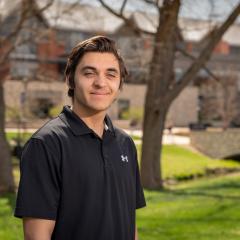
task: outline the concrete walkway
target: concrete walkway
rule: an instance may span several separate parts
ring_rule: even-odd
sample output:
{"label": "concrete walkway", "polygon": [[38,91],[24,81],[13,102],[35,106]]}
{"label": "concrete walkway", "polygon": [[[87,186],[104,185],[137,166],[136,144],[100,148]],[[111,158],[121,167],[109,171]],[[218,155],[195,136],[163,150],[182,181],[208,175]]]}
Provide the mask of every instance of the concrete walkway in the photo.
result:
{"label": "concrete walkway", "polygon": [[[168,144],[185,145],[189,145],[190,143],[190,138],[187,136],[182,136],[171,134],[165,132],[163,138],[163,144]],[[130,130],[124,129],[124,131],[131,135],[139,137],[142,137],[142,131],[140,130]],[[137,144],[139,144],[143,141],[139,140],[135,140],[133,141]]]}
{"label": "concrete walkway", "polygon": [[8,132],[16,132],[20,131],[20,133],[24,133],[22,132],[29,133],[33,133],[37,131],[37,129],[33,128],[24,129],[10,128],[5,128],[5,131]]}
{"label": "concrete walkway", "polygon": [[[185,145],[189,145],[190,143],[190,138],[186,136],[181,136],[173,134],[169,134],[166,129],[163,138],[163,144],[168,144]],[[140,130],[134,130],[124,129],[125,132],[131,135],[136,136],[140,138],[142,137],[142,131]],[[20,132],[24,132],[33,133],[38,129],[21,129]],[[6,128],[6,132],[18,132],[18,129],[16,128]],[[135,140],[133,141],[137,144],[139,144],[142,142],[139,138],[139,140]],[[175,133],[175,131],[172,132]]]}

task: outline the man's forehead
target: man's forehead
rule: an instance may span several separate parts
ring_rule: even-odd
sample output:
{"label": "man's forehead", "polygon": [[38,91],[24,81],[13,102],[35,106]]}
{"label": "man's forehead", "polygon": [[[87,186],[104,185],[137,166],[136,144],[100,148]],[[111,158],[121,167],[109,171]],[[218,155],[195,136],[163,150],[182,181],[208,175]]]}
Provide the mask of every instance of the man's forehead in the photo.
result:
{"label": "man's forehead", "polygon": [[82,66],[81,67],[81,68],[85,66],[100,67],[108,67],[106,68],[112,67],[119,68],[119,64],[118,60],[114,54],[113,53],[103,52],[104,53],[98,52],[87,52],[89,53],[85,53],[78,65]]}

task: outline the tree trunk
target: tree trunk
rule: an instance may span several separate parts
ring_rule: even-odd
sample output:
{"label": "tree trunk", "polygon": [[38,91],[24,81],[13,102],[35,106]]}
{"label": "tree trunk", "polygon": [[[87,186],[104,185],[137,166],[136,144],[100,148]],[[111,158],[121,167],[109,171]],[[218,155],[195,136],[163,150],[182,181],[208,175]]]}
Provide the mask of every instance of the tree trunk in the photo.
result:
{"label": "tree trunk", "polygon": [[209,58],[214,48],[228,28],[231,26],[239,14],[240,10],[240,3],[236,7],[223,24],[214,32],[214,36],[211,38],[206,46],[201,52],[198,58],[196,59],[178,82],[174,81],[174,75],[173,71],[174,67],[174,59],[176,38],[177,20],[180,4],[180,0],[169,1],[165,0],[163,6],[160,10],[159,24],[155,36],[155,43],[148,82],[148,86],[146,98],[143,131],[143,138],[141,171],[142,183],[145,188],[152,189],[158,189],[163,187],[161,164],[161,152],[164,124],[168,110],[172,102],[195,76]]}
{"label": "tree trunk", "polygon": [[6,192],[14,192],[15,188],[14,183],[12,168],[11,156],[9,146],[6,139],[5,130],[5,109],[4,96],[4,92],[3,83],[0,83],[0,194]]}
{"label": "tree trunk", "polygon": [[153,54],[148,81],[148,87],[146,97],[143,130],[143,140],[141,164],[141,173],[142,183],[145,188],[152,189],[159,189],[163,188],[161,165],[161,161],[162,139],[166,117],[171,101],[166,101],[166,97],[169,89],[174,81],[174,61],[175,55],[176,35],[177,21],[180,4],[180,0],[170,1],[165,0],[162,8],[159,9],[159,23],[155,37]]}
{"label": "tree trunk", "polygon": [[143,138],[141,168],[141,174],[142,184],[145,188],[150,189],[163,189],[163,184],[161,166],[162,136],[163,138],[164,125],[167,113],[167,109],[165,106],[159,110],[161,111],[154,111],[154,109],[148,109],[148,113],[144,115]]}

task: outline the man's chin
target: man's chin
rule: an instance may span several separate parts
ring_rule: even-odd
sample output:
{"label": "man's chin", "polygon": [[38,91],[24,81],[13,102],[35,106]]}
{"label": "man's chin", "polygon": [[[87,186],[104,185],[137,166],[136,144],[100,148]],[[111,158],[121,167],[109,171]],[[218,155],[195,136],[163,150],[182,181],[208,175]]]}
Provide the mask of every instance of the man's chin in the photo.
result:
{"label": "man's chin", "polygon": [[89,110],[91,110],[93,112],[98,113],[102,112],[106,112],[110,106],[98,106],[94,105],[96,106],[89,106]]}

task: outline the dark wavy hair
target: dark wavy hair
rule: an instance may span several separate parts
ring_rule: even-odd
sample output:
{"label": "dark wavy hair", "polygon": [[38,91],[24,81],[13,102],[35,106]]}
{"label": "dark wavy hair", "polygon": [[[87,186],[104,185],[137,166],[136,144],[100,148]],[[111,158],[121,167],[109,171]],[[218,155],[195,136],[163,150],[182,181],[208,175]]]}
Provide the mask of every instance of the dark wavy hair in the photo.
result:
{"label": "dark wavy hair", "polygon": [[88,39],[77,44],[72,50],[68,58],[67,63],[65,70],[65,79],[68,80],[69,84],[68,95],[69,97],[73,98],[74,94],[74,87],[75,89],[74,79],[75,71],[78,64],[86,52],[99,52],[103,53],[105,52],[114,54],[118,61],[120,70],[120,84],[119,88],[121,89],[124,81],[126,78],[128,74],[128,72],[126,68],[123,60],[119,52],[116,47],[115,41],[105,36],[95,36],[93,37]]}

